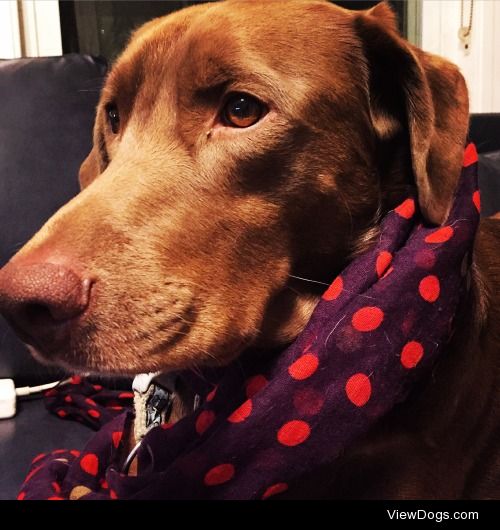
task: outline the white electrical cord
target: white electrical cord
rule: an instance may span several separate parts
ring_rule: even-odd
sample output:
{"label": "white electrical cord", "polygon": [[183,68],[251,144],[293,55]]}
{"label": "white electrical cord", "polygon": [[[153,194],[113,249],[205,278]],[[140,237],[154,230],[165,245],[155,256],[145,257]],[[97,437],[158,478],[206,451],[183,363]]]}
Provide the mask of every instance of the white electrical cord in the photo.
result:
{"label": "white electrical cord", "polygon": [[42,392],[54,388],[59,385],[65,383],[69,381],[69,379],[61,380],[41,385],[30,387],[29,386],[16,388],[16,396],[19,397],[26,396]]}
{"label": "white electrical cord", "polygon": [[61,384],[68,383],[71,379],[67,379],[61,380],[46,384],[30,387],[30,386],[15,388],[14,381],[11,379],[0,379],[0,419],[5,419],[13,417],[16,413],[16,403],[18,398],[37,394],[51,389]]}

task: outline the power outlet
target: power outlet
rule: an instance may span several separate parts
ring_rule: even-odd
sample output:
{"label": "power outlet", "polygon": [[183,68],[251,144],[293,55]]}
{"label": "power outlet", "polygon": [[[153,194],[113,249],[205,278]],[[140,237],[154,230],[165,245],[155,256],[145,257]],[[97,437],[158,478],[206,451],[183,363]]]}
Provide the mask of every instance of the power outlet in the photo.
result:
{"label": "power outlet", "polygon": [[5,419],[13,417],[16,413],[16,391],[13,379],[0,379],[0,419]]}

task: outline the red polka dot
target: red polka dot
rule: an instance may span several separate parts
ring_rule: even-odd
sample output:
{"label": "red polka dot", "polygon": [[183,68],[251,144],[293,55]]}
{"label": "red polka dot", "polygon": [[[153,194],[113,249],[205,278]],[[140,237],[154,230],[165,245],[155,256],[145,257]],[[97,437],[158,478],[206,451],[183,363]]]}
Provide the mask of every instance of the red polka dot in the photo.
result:
{"label": "red polka dot", "polygon": [[201,435],[211,426],[215,419],[215,415],[213,411],[207,410],[203,410],[198,416],[195,423],[195,427],[197,434]]}
{"label": "red polka dot", "polygon": [[41,453],[35,457],[32,461],[32,463],[35,463],[40,460],[46,456],[46,453]]}
{"label": "red polka dot", "polygon": [[435,302],[438,298],[440,294],[440,283],[438,278],[433,275],[429,275],[422,279],[419,285],[419,290],[421,297],[425,300],[429,302]]}
{"label": "red polka dot", "polygon": [[228,417],[228,421],[232,423],[240,423],[246,420],[251,413],[253,407],[251,399],[248,399],[239,407]]}
{"label": "red polka dot", "polygon": [[70,382],[71,384],[76,385],[81,384],[82,380],[81,376],[72,376]]}
{"label": "red polka dot", "polygon": [[80,462],[80,466],[82,470],[91,475],[96,476],[98,472],[99,464],[98,458],[94,453],[90,453],[83,456]]}
{"label": "red polka dot", "polygon": [[123,392],[119,394],[118,398],[121,399],[133,399],[134,397],[134,393],[132,392]]}
{"label": "red polka dot", "polygon": [[105,479],[101,479],[100,484],[101,488],[104,489],[109,489],[109,486],[106,480]]}
{"label": "red polka dot", "polygon": [[102,390],[103,389],[102,385],[96,384],[93,385],[94,390],[98,391],[98,392]]}
{"label": "red polka dot", "polygon": [[24,482],[28,482],[33,476],[41,470],[43,466],[38,466],[30,471],[26,477],[24,481]]}
{"label": "red polka dot", "polygon": [[59,496],[52,496],[47,499],[47,500],[52,501],[61,501],[65,500],[65,499]]}
{"label": "red polka dot", "polygon": [[278,430],[277,437],[278,441],[283,445],[291,447],[301,444],[310,437],[311,430],[309,425],[307,422],[300,420],[293,420],[286,423]]}
{"label": "red polka dot", "polygon": [[112,441],[115,448],[118,448],[119,445],[123,435],[123,432],[119,431],[114,431],[116,432],[112,432]]}
{"label": "red polka dot", "polygon": [[367,332],[372,331],[378,328],[382,322],[384,318],[384,313],[380,308],[367,306],[356,311],[352,318],[352,324],[355,329],[362,332]]}
{"label": "red polka dot", "polygon": [[55,493],[60,494],[61,490],[61,489],[60,485],[56,482],[55,481],[51,484]]}
{"label": "red polka dot", "polygon": [[246,383],[246,394],[247,398],[251,399],[261,390],[266,386],[268,382],[266,378],[262,375],[257,375],[248,379]]}
{"label": "red polka dot", "polygon": [[21,501],[25,499],[26,495],[26,492],[23,491],[19,493],[17,497],[17,500]]}
{"label": "red polka dot", "polygon": [[63,454],[67,452],[67,450],[65,449],[58,449],[53,451],[52,450],[52,454],[56,455],[61,454]]}
{"label": "red polka dot", "polygon": [[367,375],[358,372],[349,378],[346,384],[345,389],[348,398],[355,406],[362,407],[367,403],[371,395],[371,383]]}
{"label": "red polka dot", "polygon": [[263,501],[264,500],[272,496],[276,495],[285,491],[288,490],[288,484],[284,483],[277,483],[267,488],[262,496]]}
{"label": "red polka dot", "polygon": [[205,475],[204,480],[205,485],[210,486],[214,486],[223,484],[231,480],[235,473],[235,467],[231,464],[221,464],[210,469]]}
{"label": "red polka dot", "polygon": [[100,412],[94,409],[89,409],[87,412],[88,415],[94,418],[99,418],[101,416]]}
{"label": "red polka dot", "polygon": [[467,167],[477,162],[478,160],[478,156],[476,148],[474,144],[470,143],[471,144],[468,144],[464,152],[463,167]]}
{"label": "red polka dot", "polygon": [[319,413],[324,403],[324,396],[319,392],[310,388],[304,388],[298,390],[294,393],[293,400],[294,407],[300,415],[314,415]]}
{"label": "red polka dot", "polygon": [[319,364],[319,360],[317,356],[311,353],[306,353],[300,357],[289,366],[288,371],[291,377],[297,380],[303,380],[309,378],[317,369]]}
{"label": "red polka dot", "polygon": [[398,215],[406,219],[409,219],[414,215],[415,211],[415,203],[413,199],[406,199],[403,203],[396,208],[395,211]]}
{"label": "red polka dot", "polygon": [[482,211],[481,210],[481,205],[480,190],[479,192],[478,190],[473,193],[472,200],[478,212]]}
{"label": "red polka dot", "polygon": [[421,344],[415,341],[411,341],[406,344],[403,348],[401,354],[401,362],[404,367],[410,369],[415,367],[419,363],[422,358],[424,354],[424,350]]}
{"label": "red polka dot", "polygon": [[110,407],[106,407],[112,410],[118,410],[116,411],[123,410],[123,407],[121,406],[108,406]]}
{"label": "red polka dot", "polygon": [[66,395],[68,396],[65,396],[64,401],[67,403],[72,403],[73,400],[71,396],[70,395]]}
{"label": "red polka dot", "polygon": [[45,390],[44,396],[47,397],[51,397],[56,396],[58,392],[54,389],[50,389],[46,391]]}
{"label": "red polka dot", "polygon": [[207,395],[206,400],[207,402],[211,402],[214,398],[216,394],[217,390],[217,386],[215,386]]}
{"label": "red polka dot", "polygon": [[72,455],[78,458],[80,455],[80,451],[75,450],[71,450],[70,453]]}
{"label": "red polka dot", "polygon": [[95,407],[96,405],[97,407],[97,403],[93,400],[89,398],[87,398],[86,397],[85,402],[91,406]]}
{"label": "red polka dot", "polygon": [[449,226],[445,226],[428,235],[425,239],[425,243],[442,243],[450,240],[454,233],[453,227]]}
{"label": "red polka dot", "polygon": [[415,258],[415,262],[418,267],[425,269],[431,269],[434,267],[436,259],[433,251],[429,249],[423,249],[416,254]]}
{"label": "red polka dot", "polygon": [[341,293],[343,289],[343,281],[341,276],[338,276],[332,283],[327,290],[323,295],[322,299],[329,301],[337,299]]}
{"label": "red polka dot", "polygon": [[57,411],[57,415],[62,418],[66,417],[69,414],[66,411],[61,409]]}
{"label": "red polka dot", "polygon": [[386,251],[381,251],[383,252],[380,252],[376,260],[376,271],[378,276],[381,277],[387,269],[392,261],[393,257],[391,253]]}
{"label": "red polka dot", "polygon": [[113,500],[117,500],[118,498],[118,497],[117,493],[113,490],[111,488],[110,493],[110,498]]}

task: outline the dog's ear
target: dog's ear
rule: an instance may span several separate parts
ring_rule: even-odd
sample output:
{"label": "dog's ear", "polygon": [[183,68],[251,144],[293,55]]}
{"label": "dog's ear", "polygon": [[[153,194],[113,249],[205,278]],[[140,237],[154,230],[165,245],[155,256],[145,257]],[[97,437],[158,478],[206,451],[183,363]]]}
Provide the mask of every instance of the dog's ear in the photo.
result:
{"label": "dog's ear", "polygon": [[368,16],[377,19],[380,23],[384,25],[385,29],[399,34],[398,23],[397,17],[395,13],[390,6],[386,1],[382,1],[374,7],[364,13]]}
{"label": "dog's ear", "polygon": [[100,173],[100,168],[99,159],[96,146],[94,146],[86,158],[82,163],[80,167],[79,174],[79,179],[80,187],[82,190],[88,186]]}
{"label": "dog's ear", "polygon": [[468,124],[468,100],[465,82],[457,67],[445,60],[421,51],[411,45],[399,35],[395,15],[387,3],[383,2],[370,10],[355,14],[354,25],[362,44],[368,70],[368,93],[371,118],[376,135],[381,143],[387,143],[398,136],[406,142],[410,154],[414,180],[417,186],[421,210],[428,220],[440,224],[446,219],[460,172]]}

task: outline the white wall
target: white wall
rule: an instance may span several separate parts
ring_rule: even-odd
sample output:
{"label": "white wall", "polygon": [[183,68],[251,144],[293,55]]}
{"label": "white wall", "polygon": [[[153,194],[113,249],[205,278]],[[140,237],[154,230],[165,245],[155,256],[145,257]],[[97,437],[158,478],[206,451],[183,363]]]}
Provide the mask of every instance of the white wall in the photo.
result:
{"label": "white wall", "polygon": [[59,5],[57,0],[23,0],[19,3],[14,0],[0,0],[0,57],[5,59],[21,57],[23,55],[28,57],[47,56],[56,56],[62,54],[62,46],[59,13]]}
{"label": "white wall", "polygon": [[29,57],[46,56],[56,56],[62,54],[62,45],[59,12],[59,4],[57,0],[23,0],[22,5],[25,46],[25,55]]}
{"label": "white wall", "polygon": [[[441,55],[448,58],[460,67],[468,83],[471,106],[471,112],[500,112],[500,0],[475,0],[471,44],[468,51],[463,48],[458,37],[458,32],[460,25],[461,0],[423,0],[422,13],[422,48],[427,51]],[[464,22],[468,23],[470,0],[465,0],[464,5]]]}
{"label": "white wall", "polygon": [[14,0],[5,0],[0,2],[0,58],[6,59],[21,57],[21,45],[19,27],[18,11],[17,2]]}

